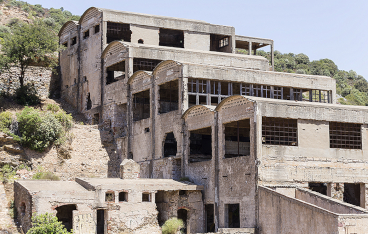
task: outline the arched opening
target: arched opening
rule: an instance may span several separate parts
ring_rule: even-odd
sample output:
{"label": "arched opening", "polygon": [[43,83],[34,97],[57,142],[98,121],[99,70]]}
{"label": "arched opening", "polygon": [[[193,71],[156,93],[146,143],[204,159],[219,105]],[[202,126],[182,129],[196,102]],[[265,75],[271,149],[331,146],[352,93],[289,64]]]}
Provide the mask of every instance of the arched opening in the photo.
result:
{"label": "arched opening", "polygon": [[90,110],[92,107],[92,102],[90,97],[90,93],[88,93],[87,98],[87,110]]}
{"label": "arched opening", "polygon": [[77,208],[75,204],[69,204],[71,205],[66,205],[60,206],[56,208],[57,212],[56,216],[61,223],[62,221],[62,223],[69,232],[73,227],[73,210],[77,210]]}
{"label": "arched opening", "polygon": [[140,44],[144,44],[144,40],[143,39],[139,39],[138,42]]}
{"label": "arched opening", "polygon": [[184,228],[183,228],[180,230],[182,234],[183,233],[187,233],[187,220],[188,216],[187,211],[186,209],[179,209],[177,212],[177,218],[183,220],[184,224]]}
{"label": "arched opening", "polygon": [[169,132],[171,133],[167,133],[166,136],[164,143],[164,157],[176,156],[177,150],[177,142],[173,133],[174,132]]}

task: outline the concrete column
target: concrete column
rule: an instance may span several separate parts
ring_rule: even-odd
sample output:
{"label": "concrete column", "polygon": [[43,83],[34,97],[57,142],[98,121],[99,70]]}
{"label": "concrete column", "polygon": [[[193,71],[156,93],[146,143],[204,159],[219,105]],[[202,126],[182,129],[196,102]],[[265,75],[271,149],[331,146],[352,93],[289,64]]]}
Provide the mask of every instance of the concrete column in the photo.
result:
{"label": "concrete column", "polygon": [[366,200],[366,187],[364,183],[361,183],[360,186],[360,206],[365,209],[367,207]]}
{"label": "concrete column", "polygon": [[331,197],[332,195],[332,183],[327,183],[327,196]]}
{"label": "concrete column", "polygon": [[274,45],[272,42],[271,47],[271,61],[272,71],[274,71]]}
{"label": "concrete column", "polygon": [[252,55],[252,42],[249,42],[249,46],[248,55]]}

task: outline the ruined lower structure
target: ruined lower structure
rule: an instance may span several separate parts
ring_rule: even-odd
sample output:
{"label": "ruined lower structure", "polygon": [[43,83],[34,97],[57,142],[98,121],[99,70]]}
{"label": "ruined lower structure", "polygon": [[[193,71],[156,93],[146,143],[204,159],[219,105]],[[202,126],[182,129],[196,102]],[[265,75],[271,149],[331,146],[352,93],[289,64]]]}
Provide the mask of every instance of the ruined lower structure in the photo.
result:
{"label": "ruined lower structure", "polygon": [[[329,77],[273,72],[273,40],[237,36],[233,27],[209,24],[205,22],[116,11],[91,7],[85,12],[79,22],[67,22],[59,33],[60,43],[66,46],[60,54],[62,96],[90,119],[93,123],[102,125],[113,134],[120,162],[126,159],[131,159],[140,164],[140,178],[176,180],[185,178],[202,187],[201,208],[188,208],[186,215],[189,226],[188,233],[218,232],[229,233],[367,233],[368,175],[368,107],[336,105],[336,81]],[[171,216],[179,216],[180,208],[163,199],[163,204],[156,204],[156,209],[166,216],[157,215],[157,223],[161,223]],[[267,45],[271,47],[271,61],[254,54],[257,49]],[[107,223],[106,233],[116,233],[112,223]],[[248,55],[236,54],[236,48],[248,50]],[[151,186],[154,191],[160,191],[160,183]]]}

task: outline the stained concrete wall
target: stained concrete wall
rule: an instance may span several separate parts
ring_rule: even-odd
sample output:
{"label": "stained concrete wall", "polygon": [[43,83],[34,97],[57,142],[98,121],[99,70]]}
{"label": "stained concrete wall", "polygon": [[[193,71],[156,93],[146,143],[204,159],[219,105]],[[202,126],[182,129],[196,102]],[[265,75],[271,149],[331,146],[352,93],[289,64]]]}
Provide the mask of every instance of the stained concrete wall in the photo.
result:
{"label": "stained concrete wall", "polygon": [[302,233],[310,233],[333,234],[338,234],[338,215],[335,214],[328,211],[298,200],[283,195],[264,187],[259,187],[258,191],[259,199],[259,220],[258,224],[259,228],[259,233],[265,234]]}
{"label": "stained concrete wall", "polygon": [[159,29],[158,27],[154,27],[139,25],[135,25],[131,24],[130,27],[131,32],[132,30],[131,38],[131,42],[136,43],[138,43],[138,40],[142,39],[144,43],[142,44],[155,45],[159,46]]}

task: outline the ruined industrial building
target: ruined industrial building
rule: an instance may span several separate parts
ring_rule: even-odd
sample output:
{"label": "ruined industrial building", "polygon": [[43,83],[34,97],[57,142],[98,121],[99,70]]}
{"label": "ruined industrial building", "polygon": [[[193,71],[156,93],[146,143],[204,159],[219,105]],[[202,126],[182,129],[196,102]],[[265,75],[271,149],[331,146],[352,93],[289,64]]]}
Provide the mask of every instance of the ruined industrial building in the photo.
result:
{"label": "ruined industrial building", "polygon": [[[364,234],[368,233],[368,163],[368,107],[340,105],[336,103],[336,81],[329,77],[273,72],[273,40],[236,35],[235,28],[198,21],[102,9],[93,7],[85,11],[79,22],[71,21],[66,23],[59,32],[60,42],[66,48],[60,52],[61,86],[62,98],[75,107],[94,124],[98,124],[112,135],[118,157],[114,162],[116,178],[78,178],[74,181],[51,182],[15,181],[15,202],[23,229],[28,230],[32,213],[53,212],[73,233],[160,233],[160,227],[169,217],[180,217],[186,224],[185,233],[289,233]],[[256,55],[256,49],[268,47],[271,53],[271,60]],[[248,55],[235,53],[238,48],[248,51]]]}

